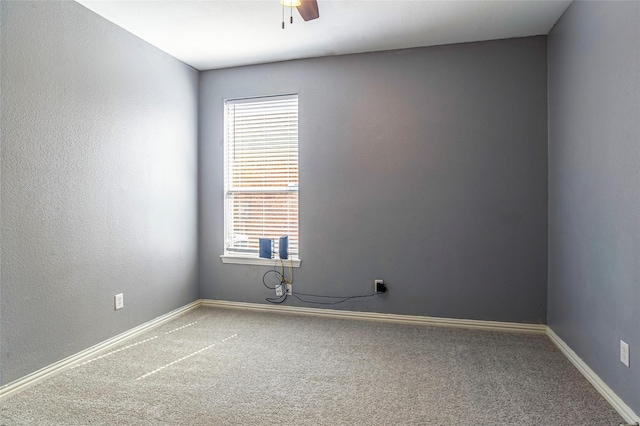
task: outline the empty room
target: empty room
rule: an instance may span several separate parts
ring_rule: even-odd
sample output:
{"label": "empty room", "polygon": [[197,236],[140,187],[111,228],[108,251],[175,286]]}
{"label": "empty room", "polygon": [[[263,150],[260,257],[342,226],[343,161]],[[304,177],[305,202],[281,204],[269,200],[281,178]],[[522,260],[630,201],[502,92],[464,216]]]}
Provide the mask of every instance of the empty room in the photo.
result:
{"label": "empty room", "polygon": [[532,0],[418,1],[318,0],[0,1],[0,425],[640,425],[640,1]]}

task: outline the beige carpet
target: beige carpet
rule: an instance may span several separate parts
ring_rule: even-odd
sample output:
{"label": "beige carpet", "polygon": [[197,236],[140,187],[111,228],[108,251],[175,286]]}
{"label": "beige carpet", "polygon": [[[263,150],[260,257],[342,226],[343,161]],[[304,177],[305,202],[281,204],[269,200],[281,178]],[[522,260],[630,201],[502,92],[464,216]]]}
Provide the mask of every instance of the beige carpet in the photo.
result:
{"label": "beige carpet", "polygon": [[210,308],[199,308],[153,329],[67,371],[0,402],[0,425],[444,425],[572,425],[617,426],[622,419],[545,336],[333,319]]}

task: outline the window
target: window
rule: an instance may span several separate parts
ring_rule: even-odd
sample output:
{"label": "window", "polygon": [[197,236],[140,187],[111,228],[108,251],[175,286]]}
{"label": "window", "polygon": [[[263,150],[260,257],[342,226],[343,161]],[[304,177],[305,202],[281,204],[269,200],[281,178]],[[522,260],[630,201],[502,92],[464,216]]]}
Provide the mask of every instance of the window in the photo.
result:
{"label": "window", "polygon": [[288,95],[263,98],[242,99],[225,101],[224,169],[225,223],[225,256],[258,258],[259,238],[272,238],[277,246],[279,237],[287,235],[289,239],[289,255],[293,258],[299,257],[298,215],[298,95]]}

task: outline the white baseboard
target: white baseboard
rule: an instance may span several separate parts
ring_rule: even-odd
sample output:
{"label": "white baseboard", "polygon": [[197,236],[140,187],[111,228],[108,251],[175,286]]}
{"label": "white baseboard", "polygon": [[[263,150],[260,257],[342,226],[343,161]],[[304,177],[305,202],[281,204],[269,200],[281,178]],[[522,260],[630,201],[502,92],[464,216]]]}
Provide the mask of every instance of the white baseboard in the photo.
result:
{"label": "white baseboard", "polygon": [[547,334],[550,339],[580,372],[594,387],[610,404],[623,418],[628,423],[633,424],[640,422],[640,418],[629,406],[625,404],[623,400],[619,398],[611,388],[602,381],[599,377],[575,352],[548,326]]}
{"label": "white baseboard", "polygon": [[202,306],[269,312],[276,312],[344,319],[352,319],[407,324],[415,324],[495,331],[546,334],[550,339],[578,370],[627,422],[631,424],[640,423],[640,417],[616,395],[578,355],[550,328],[543,324],[527,324],[504,322],[446,318],[337,310],[237,302],[205,299],[201,299],[193,302],[71,356],[8,384],[0,388],[0,400],[16,393],[40,381],[53,376],[93,356],[97,353],[122,342],[197,307]]}
{"label": "white baseboard", "polygon": [[97,353],[113,346],[174,318],[184,313],[201,305],[201,300],[198,300],[161,316],[100,343],[41,369],[17,380],[0,387],[0,401],[3,399],[23,390],[28,387],[53,376],[93,356]]}
{"label": "white baseboard", "polygon": [[348,311],[278,305],[269,305],[250,303],[215,300],[203,299],[202,306],[251,310],[254,311],[290,313],[335,318],[388,322],[393,323],[429,325],[497,331],[520,332],[545,334],[547,329],[545,324],[529,324],[505,322],[459,319],[393,314],[388,314],[369,312]]}
{"label": "white baseboard", "polygon": [[613,392],[577,355],[568,345],[547,326],[542,324],[530,324],[446,318],[364,312],[346,311],[277,305],[269,305],[250,303],[202,299],[202,306],[250,310],[255,311],[288,313],[335,318],[390,322],[391,323],[416,324],[496,331],[521,332],[529,333],[546,334],[549,338],[553,342],[578,370],[626,421],[631,424],[640,423],[640,417]]}

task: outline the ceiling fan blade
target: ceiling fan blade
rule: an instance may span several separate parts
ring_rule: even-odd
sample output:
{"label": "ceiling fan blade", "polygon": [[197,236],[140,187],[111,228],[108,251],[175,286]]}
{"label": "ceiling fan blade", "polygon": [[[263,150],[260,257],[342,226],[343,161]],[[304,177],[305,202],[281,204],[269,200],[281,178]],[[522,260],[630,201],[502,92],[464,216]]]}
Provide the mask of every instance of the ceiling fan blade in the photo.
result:
{"label": "ceiling fan blade", "polygon": [[319,12],[317,2],[316,0],[301,0],[301,5],[296,7],[304,21],[307,21],[319,18]]}

